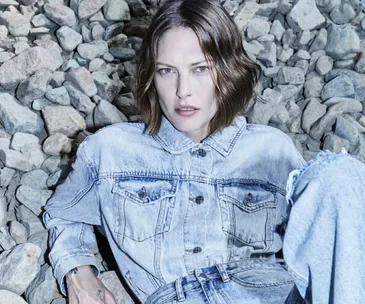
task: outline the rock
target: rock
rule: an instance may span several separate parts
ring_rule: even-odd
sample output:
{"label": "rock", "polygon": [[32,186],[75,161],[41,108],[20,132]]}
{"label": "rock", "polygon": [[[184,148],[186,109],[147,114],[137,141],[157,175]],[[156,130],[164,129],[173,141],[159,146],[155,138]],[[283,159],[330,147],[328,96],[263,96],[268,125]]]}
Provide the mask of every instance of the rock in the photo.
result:
{"label": "rock", "polygon": [[300,50],[293,54],[293,56],[289,59],[293,62],[296,62],[300,60],[309,60],[311,57],[309,53],[307,51],[303,50]]}
{"label": "rock", "polygon": [[[0,84],[5,88],[12,88],[20,82],[26,79],[26,78],[42,68],[48,68],[52,70],[56,69],[60,66],[59,63],[62,58],[55,58],[54,54],[52,54],[45,49],[41,47],[33,47],[28,50],[23,52],[9,61],[7,61],[0,66]],[[8,71],[13,71],[9,75]]]}
{"label": "rock", "polygon": [[142,0],[124,0],[127,2],[131,12],[133,16],[138,17],[140,17],[146,15],[148,12],[146,6]]}
{"label": "rock", "polygon": [[30,48],[29,44],[23,41],[18,41],[13,44],[14,52],[17,55]]}
{"label": "rock", "polygon": [[90,17],[96,13],[98,11],[106,4],[108,0],[84,0],[79,4],[78,11],[78,17],[81,19],[85,19]]}
{"label": "rock", "polygon": [[67,26],[62,26],[56,31],[56,35],[60,44],[61,47],[66,51],[70,52],[74,50],[81,42],[82,44],[82,37],[79,33]]}
{"label": "rock", "polygon": [[[360,56],[355,65],[355,71],[359,73],[365,74],[365,54],[363,51],[360,55]],[[364,19],[365,21],[365,18]]]}
{"label": "rock", "polygon": [[353,98],[355,93],[354,86],[352,81],[351,78],[345,75],[341,75],[333,79],[324,85],[321,95],[322,100],[326,100],[332,97],[348,97]]}
{"label": "rock", "polygon": [[103,7],[103,9],[104,15],[107,20],[114,21],[129,21],[131,18],[131,16],[128,4],[123,0],[108,0],[108,1]]}
{"label": "rock", "polygon": [[36,136],[32,134],[19,132],[16,132],[13,136],[11,142],[11,149],[18,151],[20,151],[20,150],[24,145],[33,143],[38,144],[39,142],[39,138]]}
{"label": "rock", "polygon": [[263,103],[259,101],[256,101],[248,118],[249,123],[267,125],[270,119],[274,114],[274,110],[272,106],[269,104]]}
{"label": "rock", "polygon": [[316,70],[320,75],[324,75],[328,73],[333,67],[333,60],[331,57],[327,56],[323,56],[319,58],[318,59],[316,63]]}
{"label": "rock", "polygon": [[21,185],[28,186],[37,189],[47,189],[46,182],[48,178],[48,174],[44,171],[40,169],[35,169],[22,175],[20,182]]}
{"label": "rock", "polygon": [[31,102],[42,97],[45,93],[49,82],[53,72],[49,69],[44,68],[37,71],[31,76],[25,80],[20,83],[17,89],[17,98],[24,104],[22,105],[27,105]]}
{"label": "rock", "polygon": [[269,22],[260,18],[252,18],[247,24],[246,31],[246,35],[249,40],[255,39],[265,34],[269,33],[270,29],[270,25]]}
{"label": "rock", "polygon": [[[10,183],[16,171],[10,168],[5,167],[1,169],[0,170],[0,187],[7,187]],[[0,227],[2,226],[0,220]]]}
{"label": "rock", "polygon": [[304,74],[307,74],[309,68],[309,64],[307,60],[298,60],[295,64],[295,66],[293,66],[302,70]]}
{"label": "rock", "polygon": [[273,42],[268,42],[263,44],[263,46],[266,48],[262,51],[261,51],[257,57],[257,60],[265,67],[272,67],[276,66],[276,44]]}
{"label": "rock", "polygon": [[339,116],[336,121],[335,130],[334,134],[341,138],[346,139],[350,142],[351,147],[349,151],[350,152],[352,152],[354,148],[355,148],[359,141],[359,132],[355,125],[350,122],[342,117],[340,116]]}
{"label": "rock", "polygon": [[40,215],[42,211],[42,207],[44,207],[47,201],[51,196],[53,192],[49,190],[46,190],[38,189],[23,185],[21,185],[16,191],[16,197],[19,201],[21,203],[31,210],[34,214],[38,216]]}
{"label": "rock", "polygon": [[107,68],[106,64],[104,60],[99,58],[96,58],[90,61],[88,70],[91,72],[98,71],[106,71],[107,69]]}
{"label": "rock", "polygon": [[[6,225],[7,221],[7,203],[5,199],[6,198],[0,197],[0,198],[0,228]],[[1,175],[0,177],[1,179]]]}
{"label": "rock", "polygon": [[70,98],[67,89],[63,86],[58,88],[48,90],[46,91],[45,96],[47,99],[53,103],[56,103],[62,105],[69,105],[70,103]]}
{"label": "rock", "polygon": [[338,6],[334,7],[331,11],[329,15],[333,22],[340,25],[345,24],[351,21],[356,15],[356,13],[352,7],[352,6],[347,3],[343,3]]}
{"label": "rock", "polygon": [[98,96],[110,102],[114,102],[113,101],[118,95],[120,91],[124,85],[123,83],[116,81],[113,80],[108,77],[106,73],[102,72],[94,72],[92,75],[95,84],[97,88],[97,92]]}
{"label": "rock", "polygon": [[276,106],[280,104],[283,99],[283,96],[278,92],[272,89],[268,88],[263,91],[263,95],[262,96],[267,103],[272,106]]}
{"label": "rock", "polygon": [[98,23],[93,26],[91,31],[92,39],[95,40],[102,40],[104,36],[104,31],[105,33],[104,27]]}
{"label": "rock", "polygon": [[65,79],[69,81],[72,85],[86,95],[90,97],[91,97],[97,93],[97,88],[93,80],[93,78],[89,71],[85,68],[83,67],[79,67],[81,68],[76,68],[69,71],[66,75]]}
{"label": "rock", "polygon": [[304,95],[306,98],[313,97],[320,97],[324,85],[324,81],[323,78],[318,75],[318,76],[313,77],[306,81],[304,85]]}
{"label": "rock", "polygon": [[134,97],[132,93],[123,93],[118,96],[116,101],[113,104],[124,114],[128,116],[135,115],[139,114],[138,113],[138,111],[136,103]]}
{"label": "rock", "polygon": [[64,134],[56,133],[46,139],[43,144],[43,151],[49,155],[54,155],[67,154],[71,152],[71,148],[72,148],[70,139],[66,136]]}
{"label": "rock", "polygon": [[33,134],[38,135],[42,134],[44,127],[42,119],[37,114],[25,107],[20,105],[10,94],[6,93],[0,93],[0,120],[5,129],[8,133],[13,134],[17,132],[25,132]]}
{"label": "rock", "polygon": [[31,19],[31,23],[32,23],[34,27],[45,27],[51,29],[58,27],[58,25],[56,24],[47,17],[46,15],[42,14],[37,14]]}
{"label": "rock", "polygon": [[40,168],[40,167],[45,159],[46,159],[46,155],[43,152],[40,145],[38,144],[28,144],[24,146],[23,146],[20,151],[28,160],[35,168]]}
{"label": "rock", "polygon": [[341,102],[347,101],[352,102],[357,102],[357,100],[352,98],[338,97],[333,97],[329,99],[327,99],[324,103],[325,105],[330,106],[338,103]]}
{"label": "rock", "polygon": [[286,44],[282,47],[278,46],[277,55],[278,53],[278,60],[282,62],[287,62],[292,56],[294,52],[295,51]]}
{"label": "rock", "polygon": [[95,106],[95,104],[91,101],[89,97],[78,90],[70,83],[66,82],[64,85],[67,90],[69,94],[71,103],[77,110],[82,112],[88,114],[92,112]]}
{"label": "rock", "polygon": [[85,59],[91,60],[104,54],[109,51],[108,46],[106,42],[101,40],[96,40],[89,43],[82,43],[78,45],[77,50],[81,57]]}
{"label": "rock", "polygon": [[275,80],[278,84],[292,84],[296,85],[300,84],[304,84],[305,80],[305,76],[302,70],[298,68],[292,67],[282,67],[279,71],[277,76]]}
{"label": "rock", "polygon": [[316,51],[311,54],[311,58],[309,64],[308,71],[313,71],[315,69],[315,65],[318,59],[323,56],[326,56],[326,52],[323,50],[320,50]]}
{"label": "rock", "polygon": [[336,60],[343,58],[347,55],[358,52],[360,49],[360,40],[358,34],[352,28],[350,24],[344,25],[339,25],[331,24],[328,29],[328,39],[327,44],[325,48],[326,54]]}
{"label": "rock", "polygon": [[270,119],[270,123],[274,123],[282,125],[287,124],[290,120],[290,116],[288,111],[285,107],[284,105],[279,105],[272,109],[274,109],[274,113],[272,117]]}
{"label": "rock", "polygon": [[50,81],[50,85],[54,88],[55,87],[61,87],[65,80],[65,75],[66,73],[62,71],[57,71],[55,72],[54,72]]}
{"label": "rock", "polygon": [[94,118],[95,126],[96,128],[100,128],[116,123],[126,121],[128,121],[124,114],[119,111],[115,106],[106,101],[101,99],[98,103],[94,111]]}
{"label": "rock", "polygon": [[27,289],[25,293],[25,297],[29,303],[50,303],[57,293],[57,283],[55,278],[54,278],[52,269],[48,264],[44,264],[41,268],[35,279],[31,283]]}
{"label": "rock", "polygon": [[4,41],[7,37],[8,33],[8,30],[6,26],[4,25],[0,25],[0,41]]}
{"label": "rock", "polygon": [[12,292],[7,290],[0,290],[0,297],[2,300],[4,304],[6,303],[17,304],[27,304],[23,298],[15,293]]}
{"label": "rock", "polygon": [[222,5],[227,12],[228,12],[230,16],[233,16],[235,13],[239,6],[237,2],[233,0],[227,0],[229,1],[225,1]]}
{"label": "rock", "polygon": [[234,20],[240,31],[242,31],[245,27],[248,22],[249,22],[259,9],[260,8],[259,4],[258,4],[254,2],[244,2],[241,6],[237,12],[236,17],[235,15]]}
{"label": "rock", "polygon": [[15,56],[15,54],[10,52],[0,52],[0,63],[3,63],[9,60]]}
{"label": "rock", "polygon": [[117,304],[131,304],[135,303],[127,292],[121,283],[118,277],[114,271],[108,271],[100,274],[100,279],[106,287],[114,296]]}
{"label": "rock", "polygon": [[109,51],[114,57],[119,59],[122,61],[127,61],[131,60],[136,57],[136,52],[135,50],[130,48],[126,48],[122,46],[111,46],[109,50]]}
{"label": "rock", "polygon": [[322,11],[325,13],[329,13],[332,9],[341,4],[341,0],[316,0],[316,3],[317,5],[320,9]]}
{"label": "rock", "polygon": [[315,0],[300,0],[296,2],[287,16],[287,21],[291,28],[297,32],[305,30],[312,30],[324,24],[325,23],[325,19],[318,9],[316,5]]}
{"label": "rock", "polygon": [[57,133],[61,133],[69,137],[73,137],[86,128],[85,122],[81,115],[73,108],[69,106],[50,105],[42,109],[42,113],[44,118],[49,135]]}
{"label": "rock", "polygon": [[19,244],[26,243],[26,242],[28,238],[28,233],[26,229],[22,224],[17,221],[11,221],[10,223],[10,227],[9,232],[11,236],[17,244]]}
{"label": "rock", "polygon": [[10,139],[8,138],[0,138],[0,149],[9,149],[10,147]]}
{"label": "rock", "polygon": [[307,133],[309,133],[312,126],[316,121],[326,114],[327,107],[323,104],[316,98],[310,98],[310,99],[305,108],[303,112],[302,120],[301,125],[303,130]]}
{"label": "rock", "polygon": [[76,23],[76,17],[74,11],[70,8],[66,6],[56,3],[46,3],[43,7],[46,16],[50,19],[56,23],[61,26],[67,26],[71,27],[75,25]]}
{"label": "rock", "polygon": [[335,153],[341,153],[341,152],[344,147],[343,142],[341,138],[333,134],[329,134],[325,136],[323,145],[322,149],[331,151]]}
{"label": "rock", "polygon": [[31,26],[29,21],[26,17],[21,14],[17,12],[14,12],[6,11],[1,14],[0,15],[0,23],[1,23],[6,26],[10,34],[16,37],[21,36],[27,36],[30,30]]}
{"label": "rock", "polygon": [[362,111],[362,104],[358,101],[343,101],[345,102],[340,102],[336,104],[329,107],[327,113],[318,121],[314,125],[311,129],[310,134],[314,139],[320,139],[324,133],[330,131],[335,122],[337,117],[345,113],[354,113]]}
{"label": "rock", "polygon": [[10,251],[5,251],[0,254],[0,265],[3,265],[0,269],[0,286],[19,295],[21,295],[36,276],[39,270],[38,259],[41,253],[41,249],[37,246],[29,243],[21,244]]}
{"label": "rock", "polygon": [[[0,248],[2,248],[4,250],[9,250],[15,247],[16,245],[15,241],[13,239],[10,235],[7,227],[2,227],[4,228],[0,228]],[[0,283],[1,281],[1,269],[0,271]],[[1,260],[1,253],[0,255],[0,262]]]}
{"label": "rock", "polygon": [[275,90],[281,93],[283,97],[283,101],[286,101],[293,97],[295,98],[302,89],[303,86],[299,85],[294,85],[291,84],[287,85],[278,85],[273,88]]}

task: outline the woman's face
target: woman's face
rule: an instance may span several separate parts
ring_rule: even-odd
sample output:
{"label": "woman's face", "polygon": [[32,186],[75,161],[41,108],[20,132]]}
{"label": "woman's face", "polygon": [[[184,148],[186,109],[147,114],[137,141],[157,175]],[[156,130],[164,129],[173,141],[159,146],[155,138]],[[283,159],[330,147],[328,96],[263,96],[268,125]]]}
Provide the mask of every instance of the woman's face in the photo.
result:
{"label": "woman's face", "polygon": [[158,95],[160,105],[164,115],[174,126],[177,129],[182,132],[195,142],[201,142],[208,134],[208,129],[209,123],[217,111],[217,103],[215,93],[215,87],[212,77],[211,65],[206,60],[199,44],[198,38],[191,29],[179,27],[174,29],[168,30],[161,38],[158,43],[157,64],[154,78],[154,82]]}

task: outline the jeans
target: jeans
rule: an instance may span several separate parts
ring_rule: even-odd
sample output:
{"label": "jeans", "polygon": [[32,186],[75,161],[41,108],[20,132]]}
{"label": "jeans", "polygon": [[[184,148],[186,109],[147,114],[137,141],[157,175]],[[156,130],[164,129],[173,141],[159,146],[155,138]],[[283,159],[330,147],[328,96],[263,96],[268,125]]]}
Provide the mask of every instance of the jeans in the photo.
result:
{"label": "jeans", "polygon": [[217,303],[221,304],[250,303],[254,304],[261,303],[289,304],[310,303],[320,304],[325,303],[362,303],[365,296],[365,257],[361,250],[365,243],[365,165],[348,155],[323,152],[316,158],[302,168],[291,173],[287,185],[287,198],[292,206],[284,238],[283,250],[285,263],[261,259],[249,259],[197,269],[192,273],[160,288],[147,298],[146,304],[155,304],[185,302],[183,304]]}

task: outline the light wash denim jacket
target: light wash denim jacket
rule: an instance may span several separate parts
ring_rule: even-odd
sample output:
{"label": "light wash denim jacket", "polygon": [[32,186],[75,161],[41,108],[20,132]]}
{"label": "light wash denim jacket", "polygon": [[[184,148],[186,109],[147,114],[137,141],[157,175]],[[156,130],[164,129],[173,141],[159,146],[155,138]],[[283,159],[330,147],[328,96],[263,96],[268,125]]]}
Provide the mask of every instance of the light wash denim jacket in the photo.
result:
{"label": "light wash denim jacket", "polygon": [[244,117],[236,117],[234,123],[220,132],[213,134],[200,143],[195,143],[172,126],[167,120],[163,119],[159,133],[155,136],[143,133],[144,125],[124,123],[112,125],[87,138],[79,147],[73,169],[65,182],[59,186],[46,206],[43,218],[50,234],[50,259],[56,277],[64,293],[63,278],[70,269],[80,265],[95,265],[94,255],[96,243],[92,225],[101,225],[108,239],[121,272],[135,294],[142,302],[159,287],[191,272],[195,269],[235,260],[258,257],[271,257],[282,248],[283,224],[288,217],[289,207],[285,198],[286,181],[291,171],[302,166],[304,161],[289,138],[280,131],[266,126],[247,124]]}

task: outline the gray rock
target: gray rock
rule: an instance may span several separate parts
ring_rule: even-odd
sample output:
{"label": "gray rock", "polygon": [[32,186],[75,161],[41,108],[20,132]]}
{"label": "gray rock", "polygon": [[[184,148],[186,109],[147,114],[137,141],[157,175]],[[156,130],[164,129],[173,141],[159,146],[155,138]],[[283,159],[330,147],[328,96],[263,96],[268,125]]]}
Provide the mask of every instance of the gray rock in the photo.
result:
{"label": "gray rock", "polygon": [[[7,187],[10,183],[16,171],[10,168],[5,167],[1,169],[0,170],[0,187]],[[1,224],[0,227],[2,226]]]}
{"label": "gray rock", "polygon": [[270,25],[269,22],[261,18],[252,18],[247,24],[246,31],[246,35],[249,40],[255,39],[265,34],[269,33],[270,29]]}
{"label": "gray rock", "polygon": [[[29,243],[34,243],[37,245],[34,241],[35,238],[38,238],[38,233],[44,232],[42,233],[46,235],[46,241],[47,239],[47,235],[48,235],[47,231],[45,231],[43,224],[38,217],[25,206],[21,204],[20,203],[19,210],[28,210],[28,212],[33,215],[30,218],[29,216],[26,218],[22,218],[22,222],[29,232],[30,237],[28,238]],[[39,259],[40,264],[44,258],[42,255]]]}
{"label": "gray rock", "polygon": [[12,292],[7,290],[0,290],[0,297],[2,300],[4,304],[6,303],[17,304],[27,304],[27,302],[20,296],[15,293]]}
{"label": "gray rock", "polygon": [[322,11],[325,13],[329,13],[333,8],[341,4],[341,0],[316,0],[316,3],[317,5],[320,9]]}
{"label": "gray rock", "polygon": [[120,281],[118,277],[114,271],[107,271],[109,272],[104,272],[100,274],[100,279],[106,287],[114,296],[117,304],[133,304],[134,302],[130,296],[126,291]]}
{"label": "gray rock", "polygon": [[35,279],[31,283],[27,289],[25,293],[25,297],[29,303],[50,303],[57,293],[57,283],[55,278],[54,278],[52,269],[48,264],[44,264],[41,268]]}
{"label": "gray rock", "polygon": [[30,30],[31,26],[29,21],[26,17],[21,14],[17,12],[14,12],[6,11],[1,14],[0,15],[0,22],[7,27],[10,34],[16,37],[19,36],[27,36]]}
{"label": "gray rock", "polygon": [[115,106],[106,101],[101,99],[98,103],[94,111],[94,119],[95,127],[97,128],[101,128],[108,125],[125,121],[128,121],[124,114],[119,111]]}
{"label": "gray rock", "polygon": [[290,45],[285,44],[283,47],[279,46],[277,48],[278,60],[282,62],[287,62],[292,56],[294,52],[294,50],[293,49],[288,46]]}
{"label": "gray rock", "polygon": [[93,40],[99,40],[103,39],[105,30],[103,26],[98,23],[92,27],[91,34]]}
{"label": "gray rock", "polygon": [[312,57],[310,55],[307,51],[303,50],[299,50],[295,53],[294,53],[292,57],[290,58],[291,62],[296,62],[300,60],[308,60]]}
{"label": "gray rock", "polygon": [[315,0],[300,0],[296,2],[287,16],[287,21],[291,28],[296,31],[312,30],[320,26],[325,23],[325,19],[318,9],[316,5]]}
{"label": "gray rock", "polygon": [[56,23],[61,26],[67,26],[71,27],[75,25],[76,21],[76,17],[74,11],[70,8],[66,6],[56,3],[46,3],[43,7],[45,13],[47,17]]}
{"label": "gray rock", "polygon": [[319,50],[323,50],[325,47],[327,43],[327,31],[325,28],[321,28],[318,33],[314,40],[309,49],[309,52],[312,53]]}
{"label": "gray rock", "polygon": [[85,59],[91,60],[104,54],[109,51],[107,43],[104,41],[98,40],[87,43],[82,43],[78,45],[77,50],[81,57]]}
{"label": "gray rock", "polygon": [[50,82],[50,84],[53,88],[62,86],[65,80],[65,75],[66,73],[62,71],[55,71],[52,76]]}
{"label": "gray rock", "polygon": [[23,185],[20,185],[16,192],[16,197],[20,203],[21,203],[31,210],[34,214],[38,216],[40,215],[42,211],[42,207],[44,207],[47,201],[51,196],[53,192],[49,190],[46,190],[38,189]]}
{"label": "gray rock", "polygon": [[264,90],[262,96],[267,103],[272,106],[276,106],[281,103],[282,99],[283,101],[283,96],[278,92],[272,89],[268,88]]}
{"label": "gray rock", "polygon": [[272,67],[276,66],[277,59],[276,49],[276,44],[273,42],[268,42],[263,44],[265,48],[263,51],[261,51],[257,57],[257,60],[265,67]]}
{"label": "gray rock", "polygon": [[[69,59],[71,60],[67,60],[62,66],[60,70],[64,72],[66,72],[70,70],[70,69],[79,68],[80,66],[78,62],[74,59]],[[65,76],[66,78],[66,73]]]}
{"label": "gray rock", "polygon": [[365,18],[363,18],[361,22],[361,27],[365,32]]}
{"label": "gray rock", "polygon": [[322,77],[318,75],[318,76],[313,77],[306,81],[304,85],[304,95],[306,98],[315,97],[320,97],[321,95],[322,90],[325,83],[323,77]]}
{"label": "gray rock", "polygon": [[356,15],[356,13],[352,6],[346,3],[343,3],[338,6],[334,7],[331,11],[329,15],[333,22],[340,25],[345,24],[351,21]]}
{"label": "gray rock", "polygon": [[244,41],[243,42],[243,46],[246,52],[248,52],[253,54],[256,56],[262,51],[265,49],[263,45],[259,42],[255,40],[248,42],[246,40]]}
{"label": "gray rock", "polygon": [[15,169],[22,171],[29,171],[32,169],[32,165],[31,165],[26,157],[22,154],[20,152],[8,149],[4,149],[0,150],[0,159],[7,167]]}
{"label": "gray rock", "polygon": [[293,133],[303,133],[303,131],[301,128],[301,119],[303,111],[302,110],[293,100],[291,100],[287,103],[286,108],[288,110],[289,116],[290,119],[288,123],[290,132]]}
{"label": "gray rock", "polygon": [[32,164],[35,168],[40,168],[40,167],[47,156],[43,153],[41,146],[42,145],[36,144],[28,144],[24,146],[23,146],[20,151],[28,160],[28,162]]}
{"label": "gray rock", "polygon": [[50,189],[51,188],[57,185],[60,181],[62,177],[63,173],[61,169],[59,169],[52,173],[47,180],[47,185]]}
{"label": "gray rock", "polygon": [[316,121],[326,114],[327,107],[323,104],[316,98],[310,98],[310,99],[305,108],[303,112],[302,120],[301,125],[303,130],[307,133],[309,133],[312,126]]}
{"label": "gray rock", "polygon": [[63,134],[57,133],[55,133],[46,139],[43,144],[43,151],[49,155],[54,155],[67,154],[71,152],[71,141],[68,137]]}
{"label": "gray rock", "polygon": [[279,84],[292,84],[297,85],[304,84],[305,80],[305,76],[302,70],[298,68],[292,67],[282,67],[279,71],[277,76],[274,80]]}
{"label": "gray rock", "polygon": [[108,1],[103,7],[103,9],[104,15],[107,20],[114,21],[129,21],[131,18],[131,16],[128,4],[123,0],[108,0]]}
{"label": "gray rock", "polygon": [[9,149],[10,147],[10,139],[8,138],[0,138],[0,149]]}
{"label": "gray rock", "polygon": [[78,17],[81,19],[85,19],[90,17],[93,15],[103,7],[107,2],[107,0],[82,0],[78,7]]}
{"label": "gray rock", "polygon": [[307,74],[307,72],[309,68],[309,62],[306,60],[299,60],[295,63],[294,67],[298,68],[302,70],[304,74]]}
{"label": "gray rock", "polygon": [[278,3],[277,11],[282,14],[285,15],[289,12],[292,6],[292,2],[291,2],[288,0],[279,0]]}
{"label": "gray rock", "polygon": [[79,33],[67,26],[62,26],[56,31],[56,35],[60,44],[61,47],[66,51],[70,52],[74,50],[81,42],[82,44],[82,37]]}
{"label": "gray rock", "polygon": [[[365,74],[365,54],[363,51],[360,55],[360,56],[355,65],[355,71],[359,73]],[[365,18],[364,19],[365,21]]]}
{"label": "gray rock", "polygon": [[341,75],[331,80],[327,83],[325,84],[321,93],[321,98],[322,100],[326,100],[332,97],[347,97],[354,98],[355,94],[354,86],[352,81],[351,78],[346,75]]}
{"label": "gray rock", "polygon": [[328,29],[328,39],[327,44],[325,50],[329,56],[336,60],[340,59],[346,56],[346,55],[358,52],[360,49],[360,40],[358,34],[352,28],[350,24],[343,25],[339,25],[331,24]]}
{"label": "gray rock", "polygon": [[323,56],[319,58],[318,59],[316,63],[316,71],[322,76],[328,73],[333,67],[333,60],[331,57],[327,56]]}
{"label": "gray rock", "polygon": [[98,71],[105,71],[106,73],[107,68],[106,64],[104,60],[99,58],[94,58],[94,59],[90,61],[88,70],[91,72]]}
{"label": "gray rock", "polygon": [[112,102],[118,95],[123,86],[124,86],[122,82],[115,81],[109,78],[106,73],[102,72],[94,72],[92,75],[93,78],[97,88],[97,92],[98,96],[110,102]]}
{"label": "gray rock", "polygon": [[13,44],[14,52],[17,55],[30,48],[29,44],[23,41],[18,41]]}
{"label": "gray rock", "polygon": [[26,243],[26,242],[28,238],[28,233],[26,229],[22,224],[17,221],[11,221],[10,223],[9,232],[11,236],[17,244],[19,244]]}
{"label": "gray rock", "polygon": [[62,105],[69,105],[70,103],[70,98],[67,89],[63,86],[58,88],[48,90],[46,91],[45,96],[47,99],[53,103],[56,103]]}
{"label": "gray rock", "polygon": [[330,131],[335,122],[337,117],[345,113],[354,113],[362,111],[362,104],[358,101],[343,101],[345,102],[340,102],[336,104],[329,107],[327,113],[318,121],[314,125],[311,129],[310,134],[312,138],[316,139],[320,139],[324,133]]}
{"label": "gray rock", "polygon": [[8,33],[8,30],[6,26],[4,25],[0,25],[0,41],[4,41],[7,37]]}
{"label": "gray rock", "polygon": [[7,203],[4,197],[0,197],[0,228],[6,225],[7,221]]}
{"label": "gray rock", "polygon": [[244,2],[240,7],[237,12],[235,18],[234,16],[234,20],[238,27],[241,32],[245,27],[249,20],[253,19],[252,18],[260,8],[259,4],[258,4],[254,2]]}
{"label": "gray rock", "polygon": [[10,52],[0,52],[0,63],[3,63],[11,59],[15,56],[15,54]]}
{"label": "gray rock", "polygon": [[128,116],[135,115],[139,114],[138,113],[138,111],[136,103],[134,97],[132,93],[124,93],[120,95],[119,95],[117,99],[114,103],[115,106],[124,114]]}
{"label": "gray rock", "polygon": [[[48,68],[54,70],[61,66],[62,59],[61,54],[52,53],[48,51],[42,47],[34,47],[21,53],[17,56],[10,60],[4,63],[0,67],[0,84],[5,88],[12,88],[20,82],[24,80],[31,75],[37,71],[43,68]],[[12,73],[8,74],[10,70]]]}
{"label": "gray rock", "polygon": [[75,88],[71,83],[67,82],[65,82],[64,86],[67,90],[69,94],[71,103],[77,110],[82,112],[88,114],[92,112],[95,106],[95,105],[88,96],[84,94]]}
{"label": "gray rock", "polygon": [[222,5],[227,12],[228,12],[230,16],[234,16],[234,15],[237,10],[239,6],[239,5],[236,1],[232,0],[228,0],[226,1],[225,1]]}
{"label": "gray rock", "polygon": [[47,89],[47,86],[49,82],[53,72],[49,69],[44,68],[37,71],[31,76],[25,80],[20,83],[17,89],[17,98],[24,104],[22,105],[27,105],[31,102],[42,97],[45,93]]}
{"label": "gray rock", "polygon": [[43,34],[50,32],[50,29],[49,29],[45,27],[40,27],[38,28],[31,28],[29,33],[30,35]]}
{"label": "gray rock", "polygon": [[122,61],[127,61],[131,60],[136,57],[136,52],[134,49],[128,48],[121,46],[111,46],[109,50],[109,51],[114,57],[119,59]]}
{"label": "gray rock", "polygon": [[[15,241],[13,239],[10,235],[7,227],[4,227],[0,228],[0,248],[2,248],[5,250],[9,250],[15,247],[16,245]],[[0,283],[1,281],[1,269],[0,271]],[[1,260],[1,253],[0,255],[0,262]]]}
{"label": "gray rock", "polygon": [[268,125],[270,119],[274,114],[274,109],[271,105],[267,103],[263,103],[259,101],[256,101],[253,107],[249,116],[248,117],[248,122],[250,123]]}
{"label": "gray rock", "polygon": [[39,115],[25,107],[20,105],[10,94],[6,93],[0,93],[0,120],[5,129],[8,133],[13,134],[17,132],[27,132],[33,134],[38,135],[42,134],[43,130],[43,122]]}
{"label": "gray rock", "polygon": [[0,254],[0,265],[3,265],[0,269],[0,286],[19,295],[23,293],[36,276],[39,270],[38,259],[41,253],[41,249],[38,246],[28,243],[17,245],[12,251],[5,251]]}
{"label": "gray rock", "polygon": [[64,106],[52,105],[44,108],[42,110],[43,117],[48,130],[49,135],[57,133],[61,133],[69,137],[73,137],[86,128],[85,122],[81,115],[73,108],[69,106]]}
{"label": "gray rock", "polygon": [[353,98],[337,97],[333,97],[329,99],[327,99],[324,103],[325,105],[330,106],[338,103],[341,102],[347,101],[352,102],[356,102],[357,100]]}
{"label": "gray rock", "polygon": [[44,107],[49,105],[52,104],[52,103],[45,98],[40,98],[42,99],[38,99],[34,101],[33,101],[32,105],[32,109],[38,111],[39,111],[44,108]]}
{"label": "gray rock", "polygon": [[93,80],[93,78],[89,71],[85,68],[83,67],[79,67],[81,68],[76,68],[69,71],[66,75],[65,79],[69,81],[72,85],[86,95],[90,97],[91,97],[97,93],[97,88]]}
{"label": "gray rock", "polygon": [[285,107],[284,105],[279,105],[274,108],[274,113],[272,117],[270,119],[270,123],[274,123],[282,125],[287,124],[290,120],[290,116],[288,111]]}
{"label": "gray rock", "polygon": [[313,71],[315,69],[315,65],[318,59],[319,58],[326,55],[326,52],[323,50],[319,50],[314,52],[311,54],[311,59],[309,63],[309,66],[308,71]]}
{"label": "gray rock", "polygon": [[38,189],[46,189],[47,187],[46,182],[48,178],[48,174],[44,171],[40,169],[35,169],[22,175],[20,182],[21,185],[27,186]]}
{"label": "gray rock", "polygon": [[[58,298],[54,299],[51,303],[52,304],[67,304],[66,301],[66,299],[64,298]],[[18,303],[13,303],[16,304]]]}
{"label": "gray rock", "polygon": [[337,153],[341,153],[341,152],[344,147],[343,140],[339,137],[333,134],[329,134],[325,136],[322,149],[324,150],[328,150]]}
{"label": "gray rock", "polygon": [[38,144],[39,142],[39,138],[36,136],[32,134],[20,132],[16,132],[13,136],[11,142],[11,149],[18,151],[25,145],[28,144],[33,144],[31,143]]}
{"label": "gray rock", "polygon": [[124,0],[127,2],[131,12],[133,16],[138,17],[146,15],[148,11],[147,10],[146,6],[142,0]]}
{"label": "gray rock", "polygon": [[337,117],[334,134],[341,138],[345,139],[349,141],[351,146],[349,152],[352,152],[354,148],[355,148],[359,141],[359,132],[355,125],[350,122],[342,117],[340,116],[338,117]]}
{"label": "gray rock", "polygon": [[42,14],[37,14],[31,19],[31,23],[32,23],[34,27],[45,27],[51,29],[56,28],[57,26],[57,24],[56,24],[48,18],[47,17],[46,15]]}
{"label": "gray rock", "polygon": [[290,99],[291,98],[295,98],[302,89],[304,87],[301,85],[294,85],[290,84],[288,85],[278,85],[273,88],[275,90],[281,93],[283,97],[283,101],[286,101]]}

